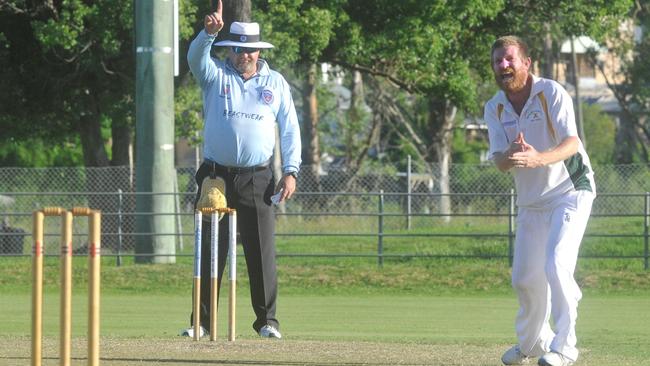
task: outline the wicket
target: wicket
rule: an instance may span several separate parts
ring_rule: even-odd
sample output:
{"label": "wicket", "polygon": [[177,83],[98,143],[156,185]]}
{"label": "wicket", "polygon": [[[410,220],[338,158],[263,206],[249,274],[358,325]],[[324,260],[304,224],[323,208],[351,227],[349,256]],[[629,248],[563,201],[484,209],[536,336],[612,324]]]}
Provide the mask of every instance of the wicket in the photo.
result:
{"label": "wicket", "polygon": [[60,365],[69,366],[71,361],[71,319],[72,269],[72,232],[73,216],[87,216],[89,229],[88,264],[89,268],[88,279],[89,286],[88,297],[88,366],[99,366],[99,353],[100,281],[101,215],[99,211],[81,207],[76,207],[69,211],[59,207],[47,207],[33,213],[33,238],[34,242],[32,250],[33,259],[32,324],[32,366],[40,366],[42,362],[42,324],[43,290],[44,222],[45,216],[61,216],[62,229],[61,233],[60,254],[61,267],[60,271],[61,283],[60,306]]}
{"label": "wicket", "polygon": [[210,341],[216,341],[217,337],[218,283],[218,218],[219,214],[228,214],[229,220],[229,283],[230,287],[229,300],[229,310],[228,341],[235,341],[236,274],[236,210],[228,208],[215,209],[213,208],[203,208],[195,211],[195,237],[193,303],[193,314],[194,340],[200,340],[200,319],[201,253],[202,222],[203,214],[211,214],[211,236],[210,240],[211,250],[211,278],[210,307]]}

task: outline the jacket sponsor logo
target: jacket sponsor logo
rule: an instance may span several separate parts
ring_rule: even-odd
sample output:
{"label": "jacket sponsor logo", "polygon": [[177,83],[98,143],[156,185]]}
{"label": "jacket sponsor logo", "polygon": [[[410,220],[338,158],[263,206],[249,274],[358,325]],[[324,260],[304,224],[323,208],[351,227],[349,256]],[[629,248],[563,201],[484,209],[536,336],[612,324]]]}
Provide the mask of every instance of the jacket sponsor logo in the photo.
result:
{"label": "jacket sponsor logo", "polygon": [[263,120],[264,116],[259,114],[253,113],[249,113],[237,111],[232,111],[224,110],[223,115],[223,117],[230,119],[245,119],[254,120],[256,121]]}

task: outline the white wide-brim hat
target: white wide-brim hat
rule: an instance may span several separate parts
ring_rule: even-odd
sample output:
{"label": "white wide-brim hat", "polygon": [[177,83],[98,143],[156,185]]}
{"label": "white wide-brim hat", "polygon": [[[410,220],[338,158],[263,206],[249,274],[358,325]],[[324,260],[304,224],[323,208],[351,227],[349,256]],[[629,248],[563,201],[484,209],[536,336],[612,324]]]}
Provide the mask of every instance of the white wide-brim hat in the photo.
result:
{"label": "white wide-brim hat", "polygon": [[249,48],[274,48],[272,44],[266,42],[260,41],[260,31],[259,24],[255,23],[233,22],[230,27],[230,32],[226,40],[221,41],[214,43],[214,46],[237,46]]}

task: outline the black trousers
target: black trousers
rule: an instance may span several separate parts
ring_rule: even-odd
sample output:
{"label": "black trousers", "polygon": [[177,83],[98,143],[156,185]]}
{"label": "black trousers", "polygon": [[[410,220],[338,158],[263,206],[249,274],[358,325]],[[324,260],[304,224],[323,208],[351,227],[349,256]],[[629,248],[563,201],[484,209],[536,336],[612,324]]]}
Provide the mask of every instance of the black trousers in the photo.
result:
{"label": "black trousers", "polygon": [[[256,318],[252,328],[257,332],[265,325],[269,324],[279,329],[279,323],[275,317],[277,293],[276,252],[274,235],[275,231],[275,222],[274,211],[270,199],[275,187],[272,171],[269,167],[250,169],[246,171],[233,171],[214,163],[206,161],[199,168],[195,176],[198,185],[197,202],[204,178],[211,176],[218,176],[224,179],[226,184],[226,198],[229,207],[237,210],[237,226],[245,256],[250,284],[251,301]],[[204,219],[202,231],[201,292],[200,323],[204,328],[209,329],[210,304],[211,248],[210,244],[211,232],[210,221]],[[219,224],[218,283],[220,288],[228,254],[229,238],[228,216],[226,214]]]}

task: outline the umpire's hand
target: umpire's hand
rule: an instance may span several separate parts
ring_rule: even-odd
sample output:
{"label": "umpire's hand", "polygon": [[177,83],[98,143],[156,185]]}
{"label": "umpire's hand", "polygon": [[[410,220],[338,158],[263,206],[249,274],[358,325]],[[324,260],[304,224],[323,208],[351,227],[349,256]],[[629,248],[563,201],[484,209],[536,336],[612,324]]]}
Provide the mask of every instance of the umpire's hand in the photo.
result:
{"label": "umpire's hand", "polygon": [[223,28],[224,24],[222,13],[222,0],[218,0],[217,11],[212,13],[205,16],[204,21],[205,32],[211,35],[215,35]]}
{"label": "umpire's hand", "polygon": [[278,203],[282,202],[286,199],[291,198],[296,188],[296,179],[293,175],[287,174],[282,177],[278,183],[276,187],[276,193],[281,192],[280,198]]}

